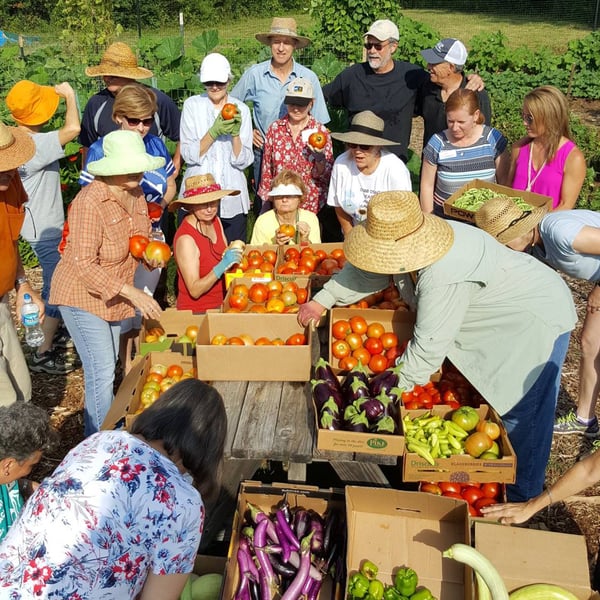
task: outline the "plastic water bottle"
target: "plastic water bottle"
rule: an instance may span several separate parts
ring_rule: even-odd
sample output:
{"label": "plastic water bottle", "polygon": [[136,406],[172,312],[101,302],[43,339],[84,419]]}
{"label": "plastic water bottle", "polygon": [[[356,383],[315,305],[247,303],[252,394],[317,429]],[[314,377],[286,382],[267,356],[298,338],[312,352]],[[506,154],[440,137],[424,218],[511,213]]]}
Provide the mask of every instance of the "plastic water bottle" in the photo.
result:
{"label": "plastic water bottle", "polygon": [[160,227],[160,223],[156,222],[152,224],[152,228],[150,236],[150,241],[158,241],[165,242],[165,236],[161,228]]}
{"label": "plastic water bottle", "polygon": [[22,322],[25,328],[25,339],[27,344],[32,347],[38,347],[44,342],[45,336],[41,328],[39,320],[39,308],[32,300],[31,296],[28,294],[24,294],[24,303],[21,310],[21,316]]}

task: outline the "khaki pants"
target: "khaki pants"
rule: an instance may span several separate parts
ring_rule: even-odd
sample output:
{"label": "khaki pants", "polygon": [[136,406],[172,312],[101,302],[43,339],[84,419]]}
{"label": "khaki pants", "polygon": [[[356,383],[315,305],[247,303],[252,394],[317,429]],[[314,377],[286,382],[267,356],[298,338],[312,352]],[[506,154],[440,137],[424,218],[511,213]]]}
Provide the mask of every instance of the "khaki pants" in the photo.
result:
{"label": "khaki pants", "polygon": [[0,299],[0,406],[7,406],[16,401],[29,401],[31,397],[31,391],[32,387],[30,374],[17,334],[8,303],[8,293]]}

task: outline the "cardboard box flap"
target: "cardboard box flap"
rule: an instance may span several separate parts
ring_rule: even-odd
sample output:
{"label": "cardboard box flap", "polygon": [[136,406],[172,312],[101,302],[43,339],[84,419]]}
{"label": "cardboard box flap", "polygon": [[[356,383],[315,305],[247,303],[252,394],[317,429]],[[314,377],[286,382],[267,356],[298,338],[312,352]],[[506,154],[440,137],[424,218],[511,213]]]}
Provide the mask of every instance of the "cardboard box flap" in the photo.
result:
{"label": "cardboard box flap", "polygon": [[496,523],[477,521],[474,525],[474,536],[475,548],[488,558],[496,568],[503,579],[509,592],[513,591],[523,586],[536,583],[544,583],[558,585],[568,590],[582,600],[588,600],[591,596],[588,561],[586,543],[583,536],[530,529],[521,527],[510,527]]}
{"label": "cardboard box flap", "polygon": [[454,499],[414,492],[408,492],[382,488],[346,486],[346,499],[348,543],[346,562],[348,573],[355,572],[364,560],[370,560],[378,564],[381,581],[388,584],[393,583],[393,575],[398,568],[410,567],[417,571],[421,585],[428,587],[436,597],[447,599],[462,599],[467,597],[470,586],[466,586],[464,565],[442,558],[442,552],[456,542],[469,543],[467,509],[465,503]]}

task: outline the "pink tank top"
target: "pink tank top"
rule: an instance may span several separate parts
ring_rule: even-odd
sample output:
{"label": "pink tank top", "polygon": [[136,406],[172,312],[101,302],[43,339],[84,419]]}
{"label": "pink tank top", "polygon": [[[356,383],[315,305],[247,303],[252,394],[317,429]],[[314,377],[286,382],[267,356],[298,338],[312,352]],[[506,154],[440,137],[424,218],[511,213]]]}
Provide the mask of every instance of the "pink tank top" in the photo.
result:
{"label": "pink tank top", "polygon": [[[565,165],[568,155],[575,146],[574,141],[568,140],[556,153],[554,158],[543,166],[539,173],[532,166],[529,175],[529,181],[533,183],[529,191],[552,197],[553,200],[552,207],[556,208],[560,202],[560,197]],[[522,190],[527,190],[529,161],[530,144],[526,144],[519,149],[512,186],[513,189]]]}
{"label": "pink tank top", "polygon": [[[215,229],[218,241],[214,244],[185,219],[178,228],[174,238],[173,246],[175,249],[178,238],[182,235],[190,235],[194,240],[200,251],[199,272],[199,278],[206,276],[221,259],[226,246],[221,222],[217,216],[215,220]],[[178,268],[178,287],[177,310],[191,310],[195,312],[205,312],[206,310],[220,307],[224,301],[225,291],[224,278],[219,279],[209,290],[197,299],[192,298],[187,288],[181,273]],[[177,261],[176,251],[174,257]]]}

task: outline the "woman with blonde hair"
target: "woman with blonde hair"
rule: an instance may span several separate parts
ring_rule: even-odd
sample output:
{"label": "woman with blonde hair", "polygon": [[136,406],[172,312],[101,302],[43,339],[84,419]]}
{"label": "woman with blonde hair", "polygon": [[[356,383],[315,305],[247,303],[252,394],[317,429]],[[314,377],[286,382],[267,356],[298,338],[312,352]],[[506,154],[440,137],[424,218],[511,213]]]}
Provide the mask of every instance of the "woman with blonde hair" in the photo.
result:
{"label": "woman with blonde hair", "polygon": [[[279,172],[272,181],[272,186],[268,196],[273,203],[273,208],[259,216],[255,223],[252,235],[251,244],[275,244],[282,245],[290,243],[321,243],[318,217],[313,212],[299,207],[307,196],[307,188],[301,176],[296,172],[286,169]],[[291,235],[281,230],[282,225],[293,225],[295,234]]]}
{"label": "woman with blonde hair", "polygon": [[569,123],[569,108],[567,100],[563,93],[554,86],[541,86],[528,93],[524,98],[522,116],[527,135],[513,145],[508,179],[514,189],[525,190],[552,197],[552,210],[571,209],[575,207],[586,173],[586,164],[584,155],[572,140]]}

